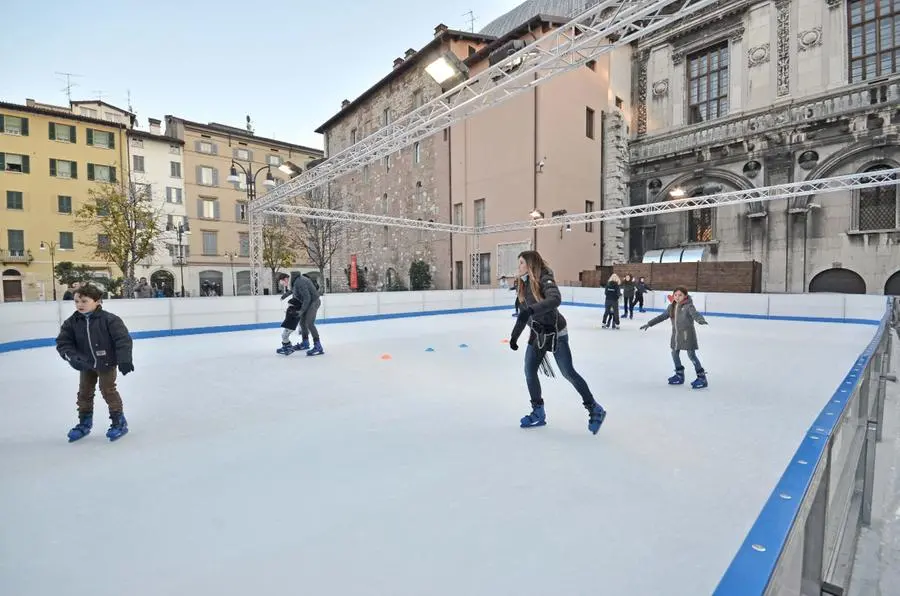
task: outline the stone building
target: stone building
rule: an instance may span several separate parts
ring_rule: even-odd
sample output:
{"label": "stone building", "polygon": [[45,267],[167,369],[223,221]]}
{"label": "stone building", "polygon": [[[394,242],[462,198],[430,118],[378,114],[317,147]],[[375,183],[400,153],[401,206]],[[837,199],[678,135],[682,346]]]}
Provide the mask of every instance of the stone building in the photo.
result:
{"label": "stone building", "polygon": [[[900,166],[900,3],[890,0],[728,0],[639,41],[634,50],[632,139],[629,150],[632,204],[777,184]],[[824,193],[799,198],[636,218],[628,221],[629,260],[638,262],[650,249],[702,248],[705,261],[760,261],[763,268],[763,292],[833,291],[900,294],[900,218],[896,186],[851,192]]]}

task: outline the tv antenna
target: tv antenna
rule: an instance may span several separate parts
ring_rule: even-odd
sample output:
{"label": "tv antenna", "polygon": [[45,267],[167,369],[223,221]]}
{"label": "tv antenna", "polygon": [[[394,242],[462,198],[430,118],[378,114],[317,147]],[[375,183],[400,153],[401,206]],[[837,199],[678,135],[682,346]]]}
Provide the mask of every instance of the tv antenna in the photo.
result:
{"label": "tv antenna", "polygon": [[60,72],[58,71],[54,74],[64,76],[66,81],[66,86],[61,90],[66,92],[67,99],[71,104],[72,98],[72,94],[71,92],[73,87],[79,84],[71,82],[72,77],[79,77],[84,76],[78,74],[66,72]]}
{"label": "tv antenna", "polygon": [[96,95],[99,102],[103,102],[103,94],[102,90],[95,90],[91,92]]}
{"label": "tv antenna", "polygon": [[474,25],[477,20],[472,10],[462,14],[462,16],[468,16],[469,28],[470,32],[474,33]]}

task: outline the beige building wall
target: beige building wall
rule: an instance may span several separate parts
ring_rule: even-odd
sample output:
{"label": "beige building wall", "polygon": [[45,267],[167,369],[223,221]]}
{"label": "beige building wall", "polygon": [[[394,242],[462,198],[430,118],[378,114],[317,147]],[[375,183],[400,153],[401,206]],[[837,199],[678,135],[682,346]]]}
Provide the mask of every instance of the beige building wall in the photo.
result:
{"label": "beige building wall", "polygon": [[[256,173],[256,195],[261,196],[269,190],[264,184],[269,167],[276,184],[284,184],[289,177],[277,167],[288,161],[305,170],[309,161],[322,157],[322,153],[315,149],[258,137],[245,130],[217,124],[201,124],[166,115],[166,134],[184,141],[183,172],[186,212],[190,225],[188,265],[185,277],[185,288],[189,296],[250,294],[249,243],[247,193],[241,170],[237,169],[242,181],[235,184],[227,181],[233,161]],[[292,270],[306,273],[314,270],[306,255],[298,254]]]}

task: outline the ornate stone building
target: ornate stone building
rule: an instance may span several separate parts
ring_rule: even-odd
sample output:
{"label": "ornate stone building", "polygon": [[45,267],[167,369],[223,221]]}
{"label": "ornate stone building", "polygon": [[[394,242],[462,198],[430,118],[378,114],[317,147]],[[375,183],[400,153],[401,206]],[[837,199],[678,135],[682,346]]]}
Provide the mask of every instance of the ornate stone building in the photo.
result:
{"label": "ornate stone building", "polygon": [[[724,0],[697,16],[641,40],[634,51],[632,137],[629,150],[631,204],[661,201],[673,196],[729,191],[900,166],[900,2],[893,0]],[[763,292],[837,291],[900,294],[900,218],[897,187],[883,187],[855,192],[830,193],[793,199],[635,218],[627,226],[629,260],[638,261],[651,249],[703,247],[705,260],[726,261],[757,260],[763,265]]]}

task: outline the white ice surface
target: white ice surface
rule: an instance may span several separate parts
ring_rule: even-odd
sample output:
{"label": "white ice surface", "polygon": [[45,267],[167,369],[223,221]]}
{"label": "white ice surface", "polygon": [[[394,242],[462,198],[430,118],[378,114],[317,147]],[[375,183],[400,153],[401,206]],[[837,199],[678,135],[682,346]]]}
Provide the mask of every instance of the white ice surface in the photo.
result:
{"label": "white ice surface", "polygon": [[671,372],[667,324],[641,333],[642,313],[617,331],[599,329],[600,309],[566,308],[576,366],[610,414],[599,435],[591,436],[578,394],[562,379],[542,379],[548,414],[547,427],[521,430],[517,420],[530,409],[522,371],[523,351],[512,352],[504,342],[514,321],[507,311],[320,326],[327,355],[278,357],[279,330],[135,341],[135,372],[119,382],[132,432],[116,443],[106,441],[105,405],[98,393],[94,433],[72,445],[64,437],[75,421],[76,375],[51,348],[0,354],[0,595],[145,596],[209,594],[448,595],[698,595],[712,592],[804,433],[875,331],[874,327],[710,318],[710,326],[699,328],[700,354],[712,386],[700,391],[665,384]]}

